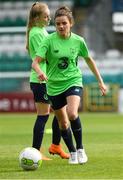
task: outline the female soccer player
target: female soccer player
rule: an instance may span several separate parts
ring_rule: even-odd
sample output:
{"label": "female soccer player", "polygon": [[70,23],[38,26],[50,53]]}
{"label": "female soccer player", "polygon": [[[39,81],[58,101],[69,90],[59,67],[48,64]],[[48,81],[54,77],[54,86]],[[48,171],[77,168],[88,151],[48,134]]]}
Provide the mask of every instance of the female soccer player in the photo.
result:
{"label": "female soccer player", "polygon": [[[58,9],[55,13],[55,21],[56,31],[47,37],[36,53],[37,57],[35,59],[32,64],[33,69],[37,72],[40,80],[47,80],[47,85],[48,95],[49,97],[56,116],[58,120],[61,131],[62,136],[69,150],[70,154],[69,163],[74,164],[80,163],[81,164],[86,163],[88,159],[86,154],[84,148],[82,141],[82,128],[78,112],[79,105],[82,92],[83,88],[81,71],[77,65],[78,57],[80,56],[84,58],[87,64],[96,77],[98,81],[99,87],[103,95],[107,94],[106,93],[106,87],[102,79],[98,69],[94,61],[90,55],[86,44],[84,39],[76,34],[72,33],[71,29],[74,23],[72,13],[68,7],[63,6]],[[47,63],[47,75],[42,71],[42,67],[39,69],[39,64],[40,62],[44,63],[46,59]],[[69,123],[69,119],[71,123],[71,127],[76,143],[76,150],[71,137],[71,132]]]}
{"label": "female soccer player", "polygon": [[[30,81],[30,86],[34,96],[34,99],[37,112],[37,117],[33,130],[33,142],[32,146],[37,149],[40,150],[40,149],[42,142],[44,131],[45,125],[48,119],[50,111],[49,98],[48,100],[46,89],[46,81],[39,80],[36,72],[32,69],[31,68]],[[27,27],[27,49],[32,60],[36,57],[36,51],[39,46],[42,42],[48,35],[48,34],[45,28],[49,23],[50,19],[50,12],[48,6],[44,3],[35,2],[32,6],[29,13],[29,17]],[[55,116],[52,124],[53,134],[53,142],[49,149],[49,152],[53,154],[58,154],[63,158],[69,158],[69,154],[66,154],[61,147],[60,142],[61,136],[58,124],[56,117]],[[42,68],[43,72],[46,72],[46,63],[41,61],[40,65]],[[44,159],[48,160],[45,158],[44,158]]]}

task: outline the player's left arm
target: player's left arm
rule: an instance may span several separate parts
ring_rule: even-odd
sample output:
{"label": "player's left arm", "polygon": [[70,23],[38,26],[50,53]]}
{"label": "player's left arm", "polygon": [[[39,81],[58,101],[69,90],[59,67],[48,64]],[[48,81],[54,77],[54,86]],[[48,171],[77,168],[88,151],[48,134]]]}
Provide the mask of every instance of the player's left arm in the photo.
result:
{"label": "player's left arm", "polygon": [[91,70],[95,76],[98,81],[99,87],[101,91],[102,95],[106,95],[107,91],[107,88],[104,82],[103,81],[103,80],[99,71],[93,58],[91,57],[87,57],[83,58],[85,59],[88,66]]}

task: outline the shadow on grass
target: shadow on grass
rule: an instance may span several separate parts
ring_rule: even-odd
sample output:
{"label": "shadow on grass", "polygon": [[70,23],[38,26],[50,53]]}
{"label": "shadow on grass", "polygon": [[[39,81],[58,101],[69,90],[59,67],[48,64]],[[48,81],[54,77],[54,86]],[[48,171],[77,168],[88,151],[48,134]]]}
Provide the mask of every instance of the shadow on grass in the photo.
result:
{"label": "shadow on grass", "polygon": [[3,173],[16,172],[30,172],[27,170],[20,170],[22,169],[18,170],[13,169],[9,170],[0,170],[0,174]]}

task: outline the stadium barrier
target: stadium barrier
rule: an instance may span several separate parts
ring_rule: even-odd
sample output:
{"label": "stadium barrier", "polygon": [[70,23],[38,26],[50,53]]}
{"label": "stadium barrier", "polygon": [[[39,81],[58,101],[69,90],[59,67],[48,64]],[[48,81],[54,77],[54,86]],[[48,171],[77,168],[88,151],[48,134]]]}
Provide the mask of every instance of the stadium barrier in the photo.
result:
{"label": "stadium barrier", "polygon": [[[119,85],[115,84],[110,84],[108,85],[109,91],[107,95],[105,96],[101,96],[101,94],[97,84],[96,83],[92,83],[92,84],[87,85],[84,87],[84,91],[81,102],[79,107],[79,111],[96,112],[116,112],[118,111],[118,107],[119,91],[120,90]],[[0,112],[36,112],[35,110],[35,106],[32,93],[30,92],[19,92],[15,93],[13,92],[9,93],[5,92],[7,93],[0,93]]]}
{"label": "stadium barrier", "polygon": [[86,85],[84,89],[83,100],[83,111],[98,112],[117,112],[118,110],[118,105],[119,89],[119,85],[117,84],[111,84],[107,85],[108,87],[108,92],[106,96],[102,96],[98,86],[99,85],[95,83],[91,83],[93,84]]}
{"label": "stadium barrier", "polygon": [[32,93],[25,93],[20,92],[16,93],[0,93],[0,112],[35,112],[35,107],[33,98]]}

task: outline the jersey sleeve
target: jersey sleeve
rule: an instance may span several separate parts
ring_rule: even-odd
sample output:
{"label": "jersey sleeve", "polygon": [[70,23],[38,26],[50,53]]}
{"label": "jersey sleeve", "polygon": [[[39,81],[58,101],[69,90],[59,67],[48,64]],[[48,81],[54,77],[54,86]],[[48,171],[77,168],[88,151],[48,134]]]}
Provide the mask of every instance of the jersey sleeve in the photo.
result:
{"label": "jersey sleeve", "polygon": [[80,44],[80,51],[79,55],[82,57],[86,57],[84,58],[89,57],[89,51],[86,43],[84,39],[82,37]]}
{"label": "jersey sleeve", "polygon": [[49,47],[49,43],[47,38],[44,38],[46,39],[42,41],[44,42],[42,42],[37,50],[36,56],[38,56],[44,59],[46,59],[47,52]]}
{"label": "jersey sleeve", "polygon": [[36,34],[33,36],[32,37],[30,40],[31,43],[35,52],[36,52],[40,44],[43,40],[43,36],[40,34]]}

